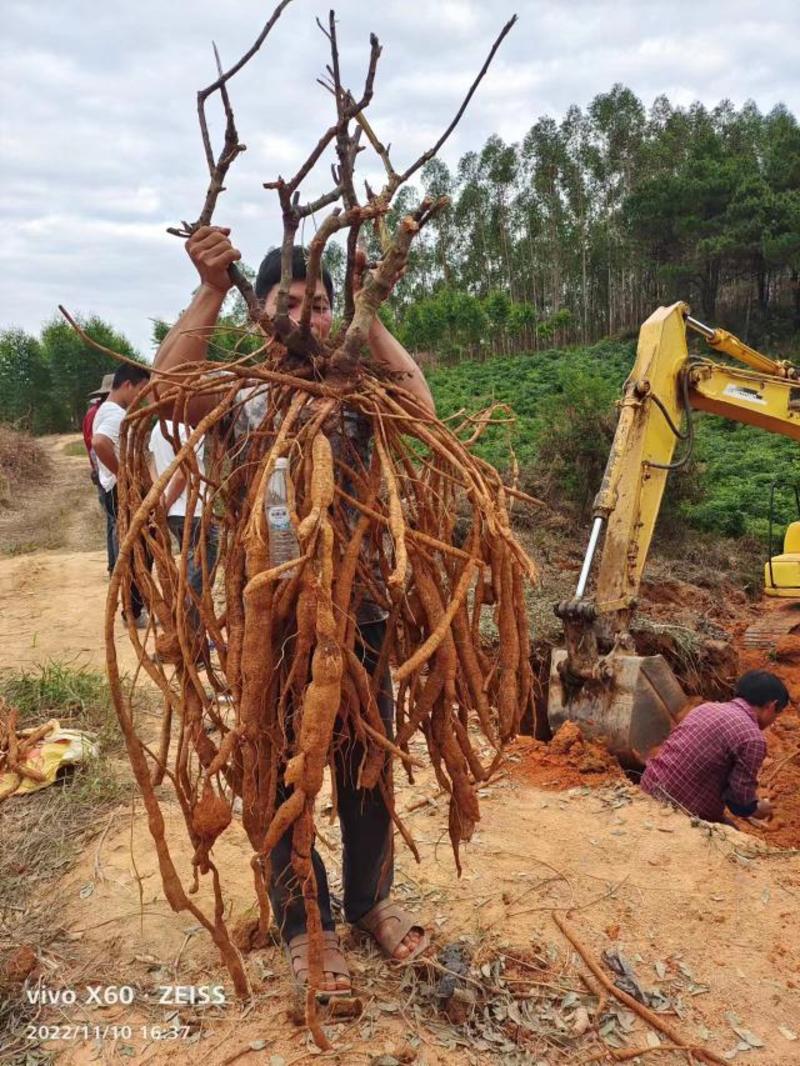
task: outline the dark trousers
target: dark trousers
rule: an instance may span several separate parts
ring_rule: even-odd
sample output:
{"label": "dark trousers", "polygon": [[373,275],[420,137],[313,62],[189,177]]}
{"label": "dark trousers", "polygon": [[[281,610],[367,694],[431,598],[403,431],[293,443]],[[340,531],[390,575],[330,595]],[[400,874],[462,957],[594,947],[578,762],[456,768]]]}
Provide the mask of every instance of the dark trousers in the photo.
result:
{"label": "dark trousers", "polygon": [[[337,717],[334,729],[337,801],[343,848],[344,913],[348,922],[355,922],[389,894],[393,880],[393,843],[391,818],[379,788],[364,790],[356,786],[360,764],[364,754],[364,747],[349,734],[345,723]],[[302,891],[291,865],[291,827],[271,852],[272,874],[269,892],[275,920],[285,942],[305,931],[306,923]],[[356,645],[356,651],[371,676],[374,672],[386,632],[385,621],[360,626],[360,641]],[[334,929],[327,875],[319,853],[314,849],[312,853],[322,924],[325,931]],[[394,708],[391,681],[387,667],[377,699],[382,721],[389,737],[394,733]],[[290,794],[291,788],[279,788],[278,804]]]}
{"label": "dark trousers", "polygon": [[97,483],[97,489],[99,502],[105,516],[106,522],[106,537],[107,565],[109,576],[112,572],[115,564],[118,549],[116,535],[116,514],[109,511],[105,503],[105,490]]}
{"label": "dark trousers", "polygon": [[[107,517],[107,522],[113,523],[113,565],[116,565],[119,549],[117,518],[118,505],[117,500],[117,488],[116,483],[111,490],[102,490],[102,499]],[[133,617],[138,618],[144,606],[140,591],[134,580],[130,585],[131,593],[131,602]],[[148,568],[153,564],[149,552],[145,548],[146,561]]]}
{"label": "dark trousers", "polygon": [[[199,599],[202,595],[203,582],[202,559],[200,549],[201,517],[193,517],[191,521],[187,575],[188,584]],[[205,547],[207,572],[211,573],[217,558],[219,538],[217,529],[213,525],[208,528]],[[178,543],[179,549],[182,548],[185,523],[186,519],[184,515],[173,515],[168,517],[168,523],[170,530]]]}

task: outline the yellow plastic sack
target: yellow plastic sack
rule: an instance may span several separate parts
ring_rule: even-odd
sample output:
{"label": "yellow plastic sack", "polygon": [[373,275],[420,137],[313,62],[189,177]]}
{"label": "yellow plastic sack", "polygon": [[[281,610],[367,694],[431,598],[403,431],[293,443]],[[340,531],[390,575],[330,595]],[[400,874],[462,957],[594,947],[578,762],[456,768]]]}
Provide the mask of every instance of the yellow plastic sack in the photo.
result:
{"label": "yellow plastic sack", "polygon": [[[62,728],[57,720],[52,720],[52,729],[27,754],[23,765],[39,772],[45,779],[40,781],[9,771],[0,772],[0,797],[29,793],[48,787],[55,782],[59,771],[62,766],[78,764],[98,754],[98,745],[85,733],[79,730]],[[24,740],[25,731],[18,735]]]}

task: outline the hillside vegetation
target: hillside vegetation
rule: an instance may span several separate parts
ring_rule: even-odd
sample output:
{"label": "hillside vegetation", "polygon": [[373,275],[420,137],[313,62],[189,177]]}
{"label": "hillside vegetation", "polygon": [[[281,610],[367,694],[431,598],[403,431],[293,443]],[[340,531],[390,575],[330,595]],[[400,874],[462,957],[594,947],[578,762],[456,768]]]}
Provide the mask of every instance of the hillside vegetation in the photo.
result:
{"label": "hillside vegetation", "polygon": [[[427,372],[441,418],[446,418],[463,409],[472,414],[493,402],[507,403],[515,415],[513,424],[489,426],[475,450],[503,471],[509,468],[512,447],[520,466],[522,484],[586,519],[603,472],[616,421],[615,405],[635,356],[635,343],[602,342],[588,347],[547,351],[438,368]],[[770,486],[774,479],[800,480],[797,471],[798,447],[791,440],[717,417],[696,413],[694,457],[686,471],[672,473],[662,518],[680,522],[694,529],[736,537],[747,535],[767,538]],[[793,495],[784,489],[779,498],[778,512],[784,521],[795,519]]]}

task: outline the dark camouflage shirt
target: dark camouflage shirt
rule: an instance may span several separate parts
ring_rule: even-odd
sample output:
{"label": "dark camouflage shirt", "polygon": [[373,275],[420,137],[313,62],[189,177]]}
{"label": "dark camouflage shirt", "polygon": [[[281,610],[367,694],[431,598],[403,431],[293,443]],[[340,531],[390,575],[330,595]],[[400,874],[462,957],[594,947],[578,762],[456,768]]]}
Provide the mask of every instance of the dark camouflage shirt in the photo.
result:
{"label": "dark camouflage shirt", "polygon": [[[372,436],[370,422],[356,411],[345,409],[341,419],[341,430],[336,430],[329,435],[334,460],[366,475],[370,467],[372,455]],[[240,389],[236,396],[237,409],[233,425],[234,438],[244,443],[249,435],[261,427],[268,414],[269,400],[269,386],[266,382]],[[388,612],[371,598],[356,581],[354,585],[354,599],[359,602],[357,617],[360,626],[385,620]],[[364,540],[361,551],[362,561],[371,572],[373,584],[382,596],[386,588],[373,545]],[[341,489],[354,497],[357,493],[348,476],[339,474]],[[345,504],[350,526],[354,528],[359,516],[357,509]]]}

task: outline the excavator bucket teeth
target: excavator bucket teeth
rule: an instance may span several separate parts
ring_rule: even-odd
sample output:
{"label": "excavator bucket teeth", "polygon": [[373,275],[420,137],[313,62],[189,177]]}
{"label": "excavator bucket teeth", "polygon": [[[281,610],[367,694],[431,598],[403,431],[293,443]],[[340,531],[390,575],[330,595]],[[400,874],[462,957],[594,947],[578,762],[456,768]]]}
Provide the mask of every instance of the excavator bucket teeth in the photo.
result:
{"label": "excavator bucket teeth", "polygon": [[665,740],[677,721],[677,716],[688,698],[662,655],[649,656],[618,655],[607,660],[611,668],[611,677],[601,681],[585,681],[578,686],[564,680],[560,666],[566,663],[567,651],[560,649],[553,652],[549,685],[548,719],[554,732],[566,721],[574,721],[587,736],[602,738],[624,765],[631,767],[641,766],[653,750]]}

